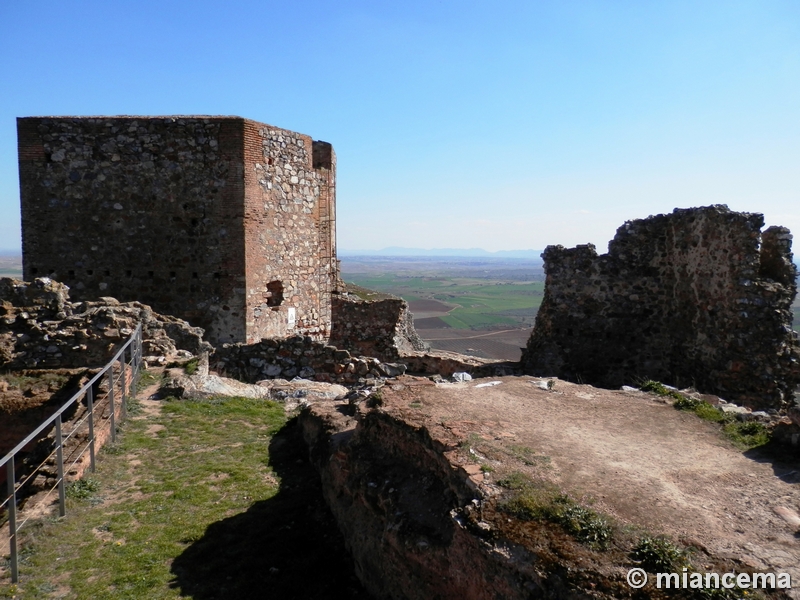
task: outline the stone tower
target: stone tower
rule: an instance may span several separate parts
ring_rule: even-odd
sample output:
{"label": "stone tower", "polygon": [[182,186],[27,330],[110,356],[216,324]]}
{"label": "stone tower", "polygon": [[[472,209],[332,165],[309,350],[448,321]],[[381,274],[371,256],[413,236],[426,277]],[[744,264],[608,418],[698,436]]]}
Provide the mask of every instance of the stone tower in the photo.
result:
{"label": "stone tower", "polygon": [[122,301],[136,300],[205,328],[211,342],[250,342],[299,333],[322,339],[330,333],[331,293],[338,278],[335,242],[335,155],[330,144],[314,141],[307,136],[238,117],[177,116],[153,117],[30,117],[17,119],[22,219],[23,276],[28,280],[46,275],[70,285],[72,297],[86,300],[110,295]]}

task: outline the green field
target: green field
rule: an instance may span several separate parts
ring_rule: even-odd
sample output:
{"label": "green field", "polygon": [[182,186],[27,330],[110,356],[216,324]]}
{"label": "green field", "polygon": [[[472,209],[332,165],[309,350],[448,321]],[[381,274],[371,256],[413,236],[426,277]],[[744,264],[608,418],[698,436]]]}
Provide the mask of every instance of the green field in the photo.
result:
{"label": "green field", "polygon": [[456,307],[446,316],[440,317],[448,326],[459,329],[477,329],[503,326],[518,327],[532,324],[543,296],[544,283],[540,281],[528,282],[495,281],[486,279],[449,277],[405,277],[387,273],[380,275],[345,274],[345,279],[360,286],[396,295],[408,301],[427,299],[437,300]]}

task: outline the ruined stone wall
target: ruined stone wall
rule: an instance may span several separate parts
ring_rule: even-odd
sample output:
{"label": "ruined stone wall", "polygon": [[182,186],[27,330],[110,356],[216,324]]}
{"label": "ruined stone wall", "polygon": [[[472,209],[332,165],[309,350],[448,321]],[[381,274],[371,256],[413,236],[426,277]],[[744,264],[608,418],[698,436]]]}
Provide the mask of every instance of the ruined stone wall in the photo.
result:
{"label": "ruined stone wall", "polygon": [[174,317],[155,314],[150,307],[137,302],[121,303],[112,298],[102,298],[98,301],[70,302],[69,291],[65,285],[45,278],[27,282],[11,278],[0,278],[0,370],[100,367],[107,363],[120,345],[128,339],[138,324],[142,325],[144,355],[169,356],[181,350],[196,354],[210,350],[210,345],[202,340],[203,330]]}
{"label": "ruined stone wall", "polygon": [[610,244],[608,254],[598,256],[592,244],[569,249],[550,245],[543,254],[547,279],[544,299],[521,363],[526,373],[552,375],[602,386],[615,386],[652,379],[683,387],[689,386],[752,406],[778,406],[789,399],[800,378],[798,339],[792,332],[790,306],[796,293],[796,271],[791,259],[791,235],[786,228],[771,227],[762,234],[763,215],[753,213],[736,213],[722,205],[693,209],[677,209],[672,213],[624,223]]}
{"label": "ruined stone wall", "polygon": [[296,332],[324,338],[330,327],[329,291],[336,276],[333,218],[335,201],[335,156],[329,146],[327,156],[315,163],[311,138],[236,117],[192,117],[47,117],[18,119],[23,241],[23,273],[27,280],[47,275],[69,284],[75,299],[95,299],[102,296],[147,303],[160,312],[175,315],[204,328],[211,342],[255,341],[264,336],[285,336]]}
{"label": "ruined stone wall", "polygon": [[387,299],[372,301],[363,301],[352,295],[337,295],[332,298],[333,326],[329,340],[330,344],[361,355],[374,357],[383,360],[397,360],[403,355],[424,351],[428,349],[414,328],[412,316],[405,301],[401,299]]}

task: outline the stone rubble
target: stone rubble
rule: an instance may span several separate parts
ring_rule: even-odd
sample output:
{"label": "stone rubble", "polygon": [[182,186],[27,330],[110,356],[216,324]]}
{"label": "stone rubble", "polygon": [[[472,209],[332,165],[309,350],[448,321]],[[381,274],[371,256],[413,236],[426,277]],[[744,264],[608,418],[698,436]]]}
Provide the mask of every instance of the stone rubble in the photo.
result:
{"label": "stone rubble", "polygon": [[141,322],[143,330],[143,354],[154,356],[171,356],[183,351],[194,354],[209,350],[211,346],[203,340],[203,330],[176,318],[157,314],[148,306],[137,302],[120,303],[114,298],[104,297],[97,301],[70,302],[68,286],[47,278],[39,278],[30,283],[12,278],[0,278],[0,368],[8,369],[100,367],[110,359],[115,349],[133,333],[137,323]]}

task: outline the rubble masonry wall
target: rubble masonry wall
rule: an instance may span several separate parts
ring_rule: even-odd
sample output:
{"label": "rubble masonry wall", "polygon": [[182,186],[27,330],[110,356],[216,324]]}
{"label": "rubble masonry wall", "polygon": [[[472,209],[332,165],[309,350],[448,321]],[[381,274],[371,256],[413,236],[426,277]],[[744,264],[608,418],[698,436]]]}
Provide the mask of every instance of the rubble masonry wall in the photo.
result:
{"label": "rubble masonry wall", "polygon": [[796,269],[791,259],[791,234],[787,228],[771,227],[761,234],[764,222],[761,214],[733,212],[723,205],[691,209],[677,209],[672,213],[624,223],[610,244],[608,254],[598,256],[592,244],[568,248],[550,245],[543,254],[547,278],[544,298],[521,362],[524,372],[611,387],[653,379],[681,387],[690,386],[749,406],[776,407],[789,400],[800,379],[800,355],[796,333],[792,333],[790,306],[796,294]]}

